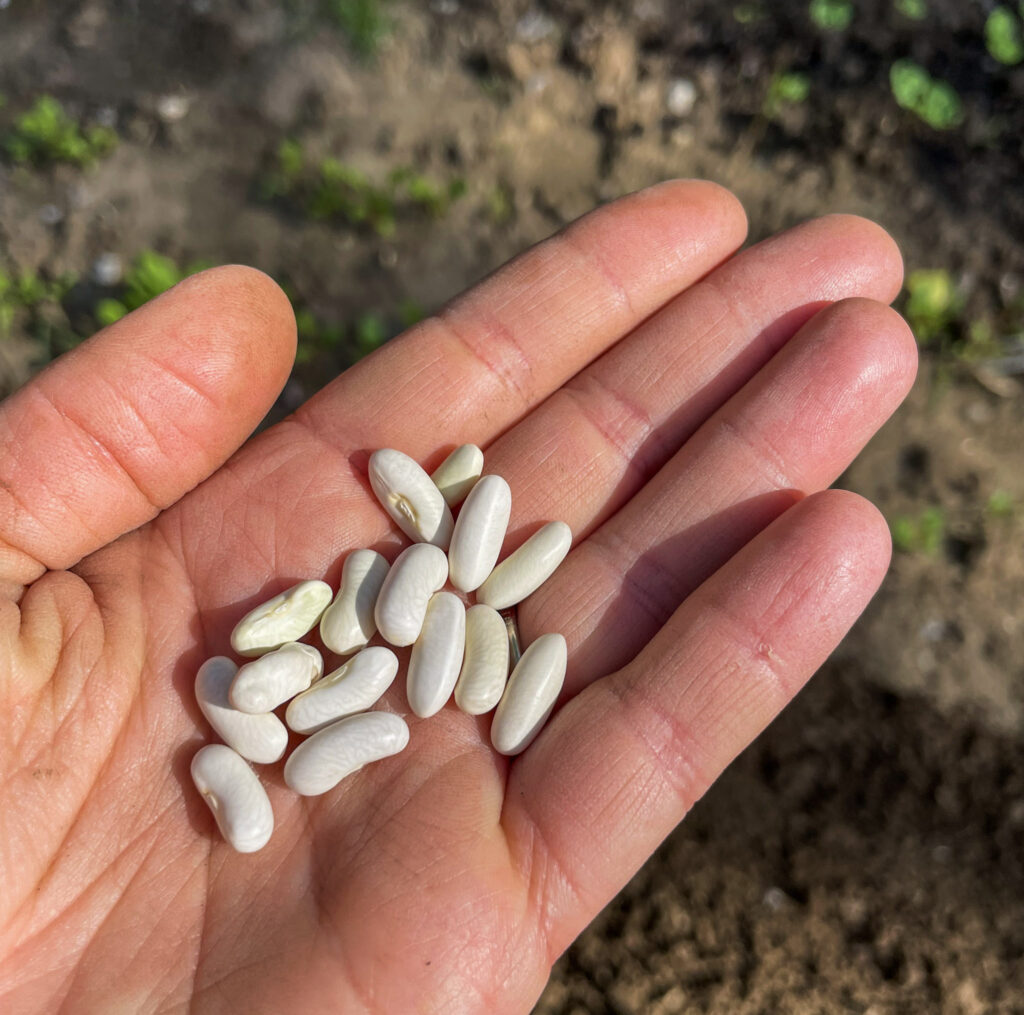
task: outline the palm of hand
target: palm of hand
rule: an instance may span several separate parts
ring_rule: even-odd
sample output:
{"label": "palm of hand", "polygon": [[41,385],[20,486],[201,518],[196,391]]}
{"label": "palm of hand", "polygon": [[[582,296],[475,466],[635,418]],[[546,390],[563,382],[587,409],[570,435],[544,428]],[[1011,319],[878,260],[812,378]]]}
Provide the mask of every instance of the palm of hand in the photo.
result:
{"label": "palm of hand", "polygon": [[[551,962],[827,654],[871,594],[888,559],[884,530],[868,505],[844,494],[795,495],[824,488],[899,402],[913,375],[913,347],[896,315],[864,299],[821,308],[848,295],[888,300],[899,283],[899,265],[885,236],[858,220],[819,221],[740,255],[698,282],[740,242],[743,217],[730,197],[704,184],[670,184],[603,209],[501,271],[444,312],[352,369],[288,420],[254,440],[191,494],[245,436],[285,378],[292,341],[287,305],[265,279],[230,268],[187,282],[67,358],[0,408],[8,464],[0,472],[0,566],[10,588],[0,611],[0,688],[11,722],[2,742],[0,996],[28,1011],[72,999],[78,1010],[152,1010],[192,1004],[240,1010],[523,1011],[542,988]],[[397,446],[432,467],[455,442],[487,445],[488,467],[512,483],[514,543],[550,517],[569,521],[577,542],[561,572],[519,610],[524,641],[561,629],[571,646],[565,704],[528,752],[511,763],[490,751],[486,724],[449,708],[413,727],[409,749],[318,798],[299,799],[283,788],[279,766],[261,770],[275,811],[276,831],[263,852],[239,857],[221,843],[187,776],[189,759],[207,735],[190,693],[201,660],[226,651],[231,627],[248,607],[302,577],[337,579],[347,550],[372,545],[393,556],[401,540],[366,490],[366,451]],[[406,713],[400,680],[386,700]]]}

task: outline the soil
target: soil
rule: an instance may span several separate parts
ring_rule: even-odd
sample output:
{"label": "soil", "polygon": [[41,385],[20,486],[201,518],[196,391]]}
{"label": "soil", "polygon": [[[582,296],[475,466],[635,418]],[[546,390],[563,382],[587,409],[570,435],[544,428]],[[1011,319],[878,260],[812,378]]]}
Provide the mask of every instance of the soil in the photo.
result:
{"label": "soil", "polygon": [[[543,4],[446,0],[388,7],[394,23],[375,61],[360,60],[312,0],[196,0],[137,5],[102,0],[0,3],[0,132],[41,93],[54,94],[77,119],[114,124],[121,139],[115,153],[87,172],[66,166],[27,170],[0,161],[0,270],[80,277],[56,314],[59,326],[88,333],[95,301],[119,290],[93,273],[104,253],[128,264],[141,250],[156,249],[182,264],[197,259],[254,263],[285,283],[299,308],[346,329],[339,342],[311,343],[272,416],[284,414],[354,358],[353,321],[371,311],[397,332],[406,306],[429,311],[523,248],[600,202],[669,176],[708,176],[734,189],[748,209],[753,240],[816,214],[849,210],[881,221],[901,243],[909,268],[949,268],[965,298],[964,318],[1009,321],[1024,279],[1024,65],[1003,68],[984,51],[985,5],[929,0],[927,19],[913,22],[886,0],[859,0],[849,29],[829,33],[811,24],[803,0],[737,4],[556,0]],[[921,380],[908,402],[842,479],[896,519],[938,508],[946,524],[934,552],[897,553],[888,581],[855,630],[799,700],[732,768],[556,966],[537,1013],[1024,1013],[1024,763],[1020,749],[1024,730],[1024,511],[1022,388],[1013,374],[947,356],[926,355]],[[312,158],[330,154],[380,180],[398,165],[467,189],[440,217],[401,208],[394,236],[309,218],[296,205],[262,198],[275,151],[284,138],[297,138]],[[956,86],[967,114],[957,130],[937,132],[894,104],[887,68],[905,56]],[[24,320],[0,340],[0,389],[11,390],[38,366],[40,346]],[[795,70],[808,75],[809,98],[766,115],[764,95],[774,74]],[[989,498],[1001,490],[1017,510],[993,512]]]}

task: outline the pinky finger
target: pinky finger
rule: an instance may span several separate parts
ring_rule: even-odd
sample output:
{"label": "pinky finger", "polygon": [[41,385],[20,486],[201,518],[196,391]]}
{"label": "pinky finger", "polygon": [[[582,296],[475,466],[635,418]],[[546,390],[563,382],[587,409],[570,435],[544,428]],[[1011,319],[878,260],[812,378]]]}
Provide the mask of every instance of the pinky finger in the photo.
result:
{"label": "pinky finger", "polygon": [[719,775],[793,697],[839,642],[876,590],[888,565],[890,546],[886,523],[869,503],[850,493],[828,491],[805,499],[780,517],[683,602],[659,633],[629,665],[589,686],[561,709],[527,753],[511,768],[503,822],[514,855],[529,881],[536,912],[545,914],[544,930],[553,959],[641,865]]}

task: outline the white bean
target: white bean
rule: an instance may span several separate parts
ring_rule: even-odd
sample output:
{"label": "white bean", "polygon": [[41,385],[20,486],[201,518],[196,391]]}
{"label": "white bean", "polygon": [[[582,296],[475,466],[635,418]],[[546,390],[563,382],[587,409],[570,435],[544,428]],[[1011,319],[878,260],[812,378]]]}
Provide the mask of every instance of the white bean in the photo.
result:
{"label": "white bean", "polygon": [[300,744],[289,757],[284,768],[284,781],[295,792],[305,796],[324,794],[366,764],[399,753],[408,744],[409,730],[404,720],[393,713],[374,711],[350,716],[324,728]]}
{"label": "white bean", "polygon": [[452,513],[444,498],[427,473],[407,455],[392,449],[382,449],[373,453],[369,461],[369,479],[375,495],[387,512],[409,538],[417,542],[431,543],[446,551],[450,540],[453,526]]}
{"label": "white bean", "polygon": [[434,593],[443,587],[448,575],[448,562],[445,553],[437,547],[426,543],[419,543],[405,549],[395,560],[383,583],[375,608],[375,619],[378,630],[385,640],[396,646],[410,646],[419,635],[429,600]]}
{"label": "white bean", "polygon": [[506,533],[511,511],[511,493],[508,483],[498,475],[488,475],[480,479],[470,492],[456,520],[448,554],[451,583],[460,591],[469,592],[478,588],[491,573],[497,560]]}
{"label": "white bean", "polygon": [[324,613],[320,623],[320,636],[327,648],[340,655],[347,655],[364,647],[375,634],[374,610],[380,590],[389,569],[388,561],[380,554],[370,549],[360,549],[349,554],[344,563],[338,595]]}
{"label": "white bean", "polygon": [[286,711],[286,720],[289,727],[298,733],[312,733],[340,718],[368,709],[378,701],[392,683],[398,671],[398,659],[390,649],[373,645],[359,652],[339,668],[328,674],[291,700]]}
{"label": "white bean", "polygon": [[556,520],[544,526],[497,566],[476,592],[477,600],[499,610],[516,605],[531,594],[552,575],[567,554],[571,546],[572,534],[567,524]]}
{"label": "white bean", "polygon": [[491,607],[481,604],[471,606],[466,615],[465,658],[455,691],[455,702],[462,711],[472,716],[487,713],[498,704],[504,690],[508,676],[510,651],[508,635],[503,618]]}
{"label": "white bean", "polygon": [[407,682],[407,696],[412,711],[421,718],[427,718],[441,710],[449,699],[457,681],[463,659],[465,636],[466,610],[461,600],[451,592],[438,592],[429,602],[421,632],[413,646],[408,667]]}
{"label": "white bean", "polygon": [[307,688],[324,673],[321,654],[314,647],[301,643],[289,643],[239,668],[229,691],[229,701],[234,708],[246,713],[267,713]]}
{"label": "white bean", "polygon": [[229,700],[229,689],[238,668],[232,660],[223,656],[216,656],[206,661],[198,670],[195,682],[195,693],[198,705],[213,729],[236,752],[249,761],[265,764],[273,763],[282,757],[287,747],[288,733],[283,723],[272,713],[252,714],[239,711],[232,707]]}
{"label": "white bean", "polygon": [[314,627],[331,600],[333,592],[325,582],[312,580],[301,582],[256,607],[244,616],[234,629],[231,636],[231,647],[242,656],[258,656],[302,637]]}
{"label": "white bean", "polygon": [[503,755],[513,755],[524,751],[540,730],[552,710],[563,684],[567,665],[567,644],[562,634],[544,634],[526,649],[511,675],[503,696],[495,712],[491,728],[491,741],[496,750]]}
{"label": "white bean", "polygon": [[455,449],[431,475],[431,479],[441,492],[449,507],[454,508],[465,498],[482,474],[484,462],[484,456],[480,448],[472,444],[465,444]]}
{"label": "white bean", "polygon": [[210,744],[201,748],[191,762],[191,773],[194,783],[210,809],[225,840],[238,852],[246,853],[258,851],[269,841],[274,825],[273,813],[266,793],[255,774],[242,757],[229,747],[219,744]]}

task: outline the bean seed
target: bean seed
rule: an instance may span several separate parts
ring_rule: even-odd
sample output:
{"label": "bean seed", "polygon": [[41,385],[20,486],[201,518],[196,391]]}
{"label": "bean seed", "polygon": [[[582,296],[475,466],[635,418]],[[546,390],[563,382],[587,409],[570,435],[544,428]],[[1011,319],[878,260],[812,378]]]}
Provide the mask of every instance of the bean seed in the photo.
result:
{"label": "bean seed", "polygon": [[232,706],[243,712],[265,714],[308,688],[324,672],[321,654],[313,647],[302,643],[289,643],[239,668],[230,689],[229,699]]}
{"label": "bean seed", "polygon": [[269,841],[274,825],[273,813],[266,793],[255,774],[242,757],[229,747],[219,744],[210,744],[201,748],[191,762],[191,773],[194,783],[209,807],[225,840],[238,852],[248,853],[258,851]]}
{"label": "bean seed", "polygon": [[529,596],[549,578],[564,559],[571,547],[572,535],[568,525],[560,521],[555,521],[544,526],[497,566],[476,592],[477,601],[501,610],[517,604]]}
{"label": "bean seed", "polygon": [[242,656],[258,656],[302,637],[314,627],[331,601],[333,593],[329,585],[322,581],[303,581],[256,607],[244,616],[231,633],[231,647]]}
{"label": "bean seed", "polygon": [[366,764],[399,753],[408,744],[409,730],[404,720],[393,713],[374,711],[347,717],[320,730],[298,746],[289,757],[284,768],[284,781],[294,791],[305,796],[314,796],[327,792],[347,776],[353,774]]}
{"label": "bean seed", "polygon": [[466,611],[461,600],[451,592],[439,592],[429,601],[421,632],[413,646],[407,673],[407,696],[412,711],[421,718],[428,718],[442,709],[451,695],[458,678],[463,659]]}
{"label": "bean seed", "polygon": [[503,755],[515,755],[525,750],[544,724],[553,708],[563,684],[567,665],[567,648],[565,638],[560,634],[544,634],[534,641],[525,651],[510,677],[503,696],[495,712],[491,728],[491,741],[496,750]]}
{"label": "bean seed", "polygon": [[195,695],[201,711],[216,733],[243,758],[253,762],[267,764],[275,762],[283,756],[287,747],[288,733],[283,723],[272,713],[252,714],[236,710],[229,702],[229,688],[239,668],[232,660],[223,656],[217,656],[206,661],[198,670],[195,682]]}
{"label": "bean seed", "polygon": [[375,616],[377,627],[384,639],[394,646],[410,646],[420,634],[428,603],[432,595],[443,587],[448,575],[448,562],[445,553],[437,547],[430,544],[419,543],[407,548],[397,557],[385,579],[376,603]]}
{"label": "bean seed", "polygon": [[441,492],[450,509],[456,507],[468,494],[482,474],[484,457],[479,447],[471,444],[465,444],[455,449],[431,475],[431,479]]}
{"label": "bean seed", "polygon": [[469,494],[456,520],[448,553],[451,584],[460,591],[469,592],[477,589],[492,572],[505,537],[511,510],[511,493],[508,483],[498,475],[488,475],[480,479]]}
{"label": "bean seed", "polygon": [[372,646],[361,650],[342,666],[314,683],[310,688],[292,699],[286,711],[286,721],[291,729],[300,733],[312,733],[340,718],[369,709],[378,701],[392,683],[398,671],[398,659],[389,648]]}
{"label": "bean seed", "polygon": [[455,690],[455,702],[462,711],[471,715],[485,714],[497,705],[504,691],[509,671],[510,651],[509,640],[504,620],[492,607],[477,603],[466,612],[465,657]]}
{"label": "bean seed", "polygon": [[389,569],[388,561],[380,554],[370,549],[359,549],[348,555],[344,563],[338,595],[324,613],[320,623],[320,635],[326,647],[337,654],[346,655],[363,648],[376,632],[374,610],[380,590]]}
{"label": "bean seed", "polygon": [[446,551],[450,540],[453,526],[452,514],[443,496],[428,474],[411,458],[393,449],[380,449],[372,455],[369,462],[369,479],[377,499],[406,535],[415,542],[431,543]]}

